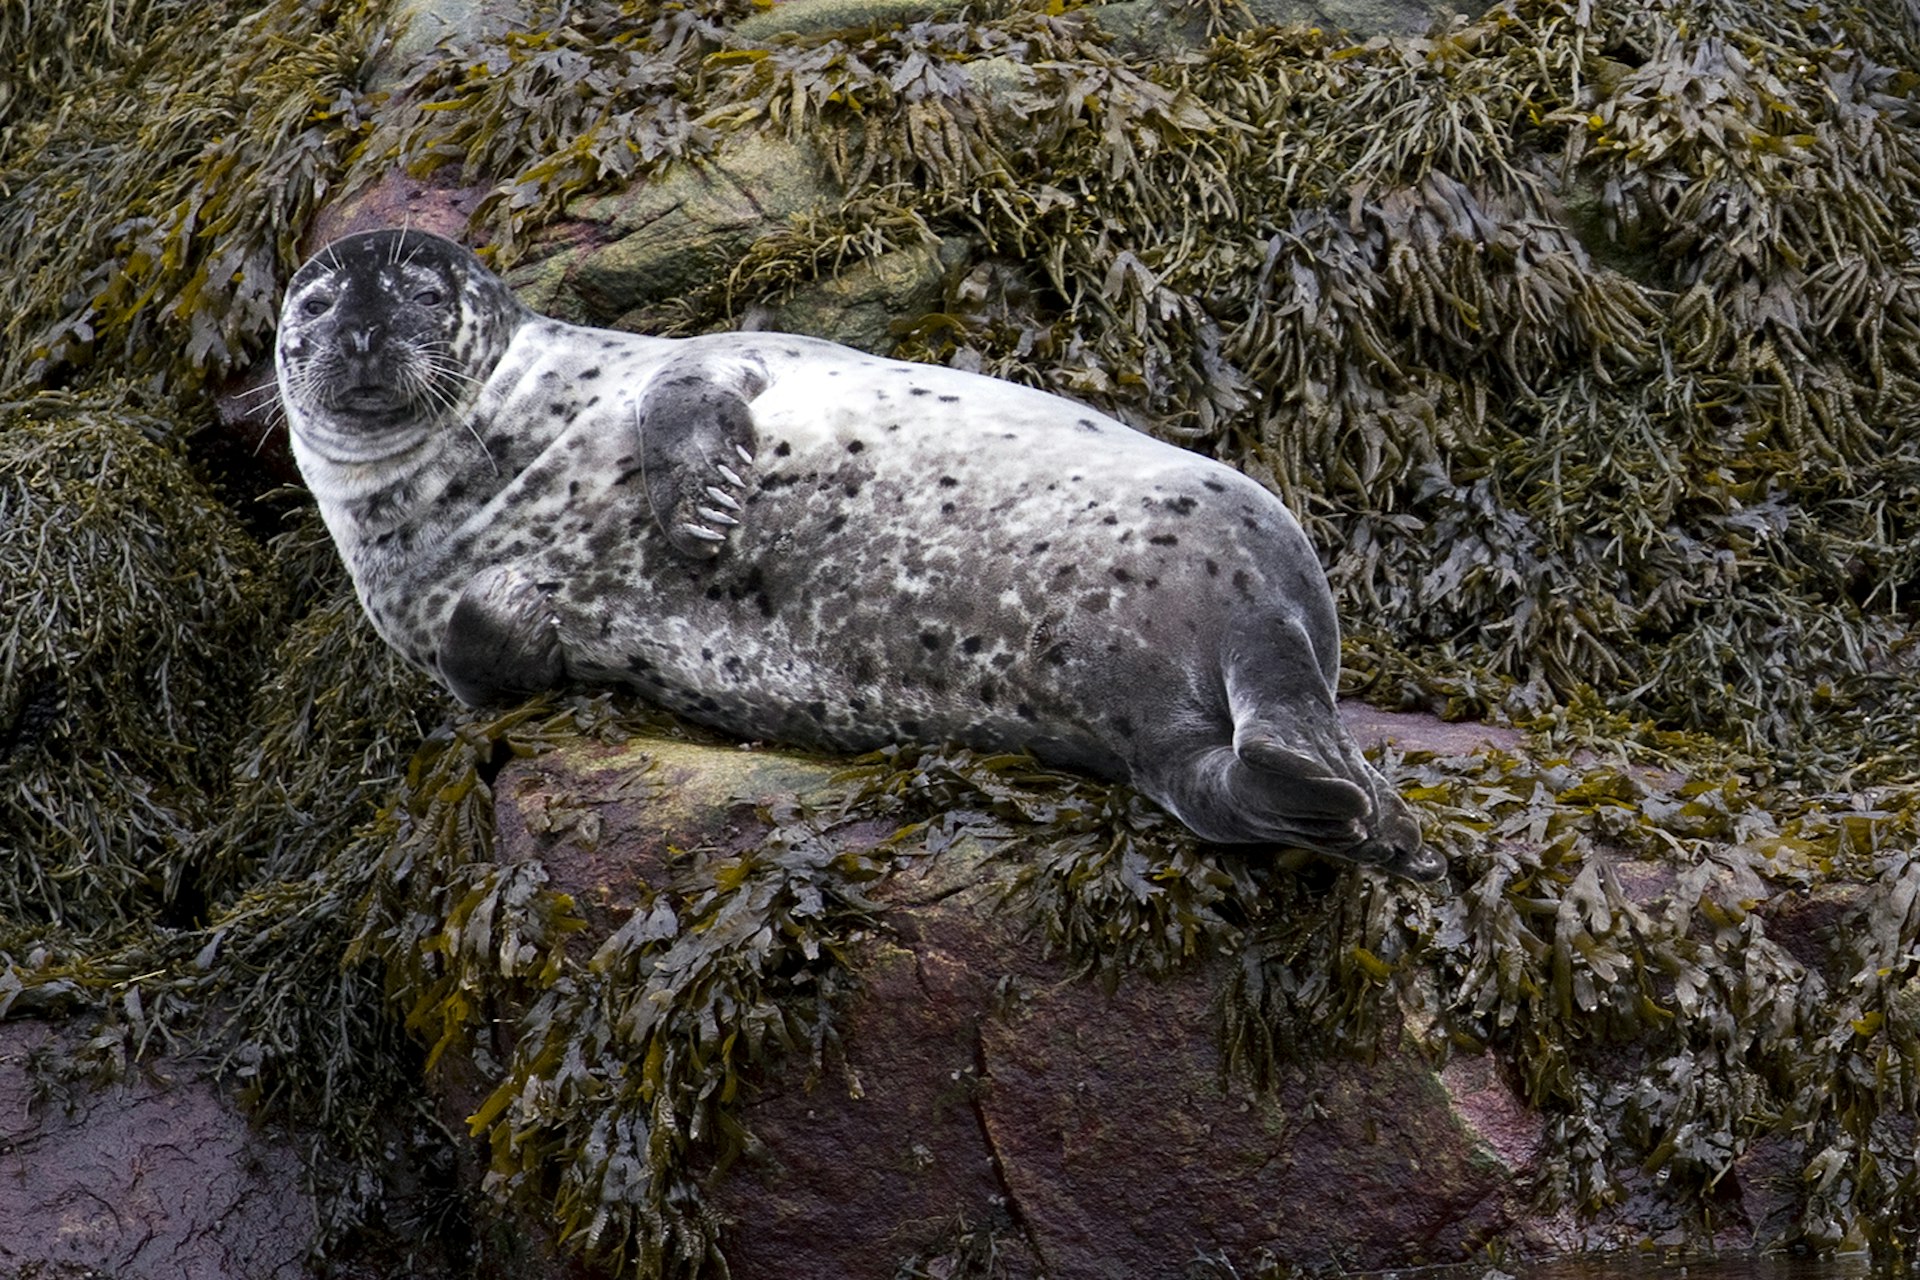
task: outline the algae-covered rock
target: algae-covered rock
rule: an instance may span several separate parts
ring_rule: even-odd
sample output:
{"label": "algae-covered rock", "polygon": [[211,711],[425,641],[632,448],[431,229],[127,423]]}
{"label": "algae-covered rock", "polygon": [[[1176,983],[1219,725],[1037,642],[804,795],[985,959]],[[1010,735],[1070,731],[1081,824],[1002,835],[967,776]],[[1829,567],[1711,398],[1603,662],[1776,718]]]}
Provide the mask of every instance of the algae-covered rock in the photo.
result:
{"label": "algae-covered rock", "polygon": [[[0,910],[0,1015],[94,1018],[45,1079],[111,1074],[169,1047],[193,1053],[314,1147],[321,1253],[376,1236],[410,1168],[446,1169],[470,1132],[474,1195],[444,1186],[429,1229],[510,1270],[497,1223],[548,1223],[562,1265],[664,1277],[843,1245],[882,1274],[1142,1269],[1160,1233],[1189,1250],[1164,1267],[1279,1275],[1291,1264],[1459,1256],[1472,1244],[1861,1247],[1897,1262],[1915,1249],[1916,707],[1912,598],[1920,347],[1914,30],[1878,8],[1524,1],[1355,43],[1358,20],[1215,4],[1152,8],[1182,39],[1114,39],[1129,6],[928,6],[802,31],[799,8],[585,0],[510,7],[412,5],[411,42],[385,39],[398,10],[352,0],[128,6],[101,2],[1,17],[0,216],[0,395],[0,531],[10,610],[0,700],[6,886]],[[263,352],[280,281],[303,247],[358,218],[464,228],[538,305],[573,319],[695,333],[759,316],[1068,393],[1242,467],[1287,496],[1324,552],[1348,631],[1347,692],[1511,723],[1491,744],[1400,743],[1385,761],[1456,868],[1446,895],[1198,847],[1137,797],[1015,760],[919,749],[854,763],[822,789],[607,700],[565,699],[473,716],[398,667],[361,620],[310,514],[268,545],[290,507],[246,461],[272,413],[214,467],[197,434],[206,386]],[[456,1121],[452,1138],[420,1110],[428,1079]],[[1433,1178],[1413,1182],[1406,1149],[1434,1150]],[[78,611],[143,582],[130,610]],[[1366,1233],[1381,1201],[1398,1244]]]}
{"label": "algae-covered rock", "polygon": [[165,417],[132,409],[122,398],[51,395],[0,405],[0,852],[0,921],[57,923],[83,932],[138,921],[171,907],[183,891],[187,846],[208,819],[223,780],[235,716],[254,677],[263,630],[277,604],[277,582],[259,545],[170,442],[179,428]]}
{"label": "algae-covered rock", "polygon": [[726,270],[754,241],[784,228],[789,218],[816,213],[843,196],[827,174],[824,157],[808,143],[750,134],[712,156],[673,167],[662,179],[621,193],[579,201],[571,211],[586,244],[553,254],[534,266],[508,273],[509,284],[536,309],[573,322],[613,321],[645,315],[679,299]]}

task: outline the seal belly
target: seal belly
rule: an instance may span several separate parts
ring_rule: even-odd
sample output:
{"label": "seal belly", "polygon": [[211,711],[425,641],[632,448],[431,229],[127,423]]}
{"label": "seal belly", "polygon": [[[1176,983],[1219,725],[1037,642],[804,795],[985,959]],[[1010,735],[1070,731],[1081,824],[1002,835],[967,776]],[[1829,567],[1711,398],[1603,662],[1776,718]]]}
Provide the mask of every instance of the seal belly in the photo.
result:
{"label": "seal belly", "polygon": [[[1050,759],[1124,777],[1131,740],[1197,697],[1221,704],[1217,642],[1204,620],[1272,590],[1261,542],[1304,540],[1282,505],[1238,474],[1093,413],[1061,424],[1055,399],[1011,387],[999,415],[943,387],[943,371],[902,365],[901,412],[820,411],[832,364],[800,376],[781,375],[755,403],[760,450],[737,541],[717,563],[689,566],[666,555],[637,495],[603,495],[602,555],[586,574],[556,565],[563,632],[580,638],[570,668],[584,679],[620,679],[673,709],[740,734],[857,750],[899,740],[949,739],[981,745],[1027,744]],[[1115,684],[1138,692],[1127,709],[1115,709]]]}

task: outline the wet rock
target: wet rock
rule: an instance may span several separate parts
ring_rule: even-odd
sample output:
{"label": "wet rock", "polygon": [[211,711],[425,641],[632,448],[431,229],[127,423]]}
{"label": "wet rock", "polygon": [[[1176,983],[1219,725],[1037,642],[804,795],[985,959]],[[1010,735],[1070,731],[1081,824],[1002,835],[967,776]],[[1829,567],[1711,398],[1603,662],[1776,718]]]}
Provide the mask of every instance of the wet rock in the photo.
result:
{"label": "wet rock", "polygon": [[741,45],[760,44],[782,35],[821,36],[842,32],[857,32],[898,27],[951,14],[963,7],[958,0],[786,0],[740,20],[731,31]]}
{"label": "wet rock", "polygon": [[[1484,3],[1457,3],[1452,0],[1245,0],[1244,13],[1255,25],[1316,27],[1358,38],[1419,36],[1457,16],[1475,17],[1487,8]],[[1090,8],[1087,12],[1112,41],[1116,51],[1127,57],[1164,60],[1170,53],[1202,47],[1210,37],[1209,6],[1185,0],[1120,0]]]}
{"label": "wet rock", "polygon": [[[1390,1034],[1375,1058],[1304,1058],[1262,1089],[1222,1068],[1212,1004],[1221,972],[1199,962],[1162,980],[1129,974],[1110,991],[1049,959],[1004,901],[1013,868],[966,842],[900,869],[880,893],[884,919],[855,962],[861,993],[836,1021],[839,1040],[816,1081],[802,1068],[764,1080],[741,1116],[757,1140],[750,1152],[707,1186],[711,1205],[733,1223],[725,1244],[733,1276],[887,1275],[904,1260],[949,1256],[986,1237],[1007,1274],[1091,1277],[1173,1274],[1198,1254],[1246,1265],[1266,1253],[1306,1266],[1377,1267],[1463,1260],[1483,1241],[1523,1229],[1531,1152],[1540,1128],[1490,1064],[1468,1060],[1439,1072],[1407,1041]],[[501,859],[538,859],[591,920],[587,948],[635,906],[678,847],[751,847],[762,830],[753,803],[827,784],[831,766],[784,753],[645,741],[622,748],[573,748],[507,766],[498,783]]]}
{"label": "wet rock", "polygon": [[304,1260],[316,1226],[314,1205],[302,1188],[302,1164],[291,1146],[253,1128],[225,1092],[179,1061],[162,1058],[148,1062],[137,1076],[98,1088],[43,1082],[34,1064],[64,1033],[35,1022],[0,1023],[0,1214],[0,1274],[35,1266],[100,1270],[120,1280],[179,1280],[207,1276],[245,1276],[259,1280],[290,1280],[310,1274]]}
{"label": "wet rock", "polygon": [[542,313],[575,323],[615,324],[624,328],[647,329],[645,308],[674,300],[724,275],[753,241],[784,226],[794,215],[819,212],[841,198],[816,147],[758,132],[740,136],[712,156],[674,165],[659,177],[612,195],[582,199],[569,208],[570,221],[562,235],[548,238],[538,251],[549,256],[509,272],[506,278],[523,300]]}
{"label": "wet rock", "polygon": [[758,309],[748,316],[744,328],[763,328],[820,337],[879,354],[891,352],[901,331],[941,305],[948,268],[966,261],[970,249],[964,240],[954,238],[937,245],[921,245],[884,254],[802,288],[779,306]]}

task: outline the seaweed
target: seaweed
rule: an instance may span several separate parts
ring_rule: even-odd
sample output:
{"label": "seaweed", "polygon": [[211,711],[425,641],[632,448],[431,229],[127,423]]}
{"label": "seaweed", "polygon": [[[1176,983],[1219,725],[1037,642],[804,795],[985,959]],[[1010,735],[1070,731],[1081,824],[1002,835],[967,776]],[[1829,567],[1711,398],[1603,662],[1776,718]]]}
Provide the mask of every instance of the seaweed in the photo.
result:
{"label": "seaweed", "polygon": [[[0,245],[19,268],[0,289],[0,584],[0,763],[11,875],[0,898],[0,1014],[94,1018],[75,1070],[109,1072],[163,1050],[211,1055],[264,1115],[307,1126],[328,1198],[320,1251],[344,1251],[396,1185],[380,1116],[398,1117],[415,1159],[450,1166],[455,1142],[419,1109],[422,1073],[478,1064],[490,1190],[598,1262],[644,1275],[721,1273],[725,1243],[701,1183],[751,1144],[739,1103],[769,1077],[822,1071],[894,858],[978,844],[1007,872],[1008,910],[1075,972],[1100,982],[1211,965],[1224,1071],[1267,1083],[1288,1063],[1339,1054],[1490,1052],[1550,1125],[1537,1198],[1590,1215],[1637,1194],[1665,1198],[1705,1237],[1725,1182],[1758,1140],[1797,1144],[1806,1204],[1788,1242],[1908,1261],[1920,1236],[1913,1126],[1920,1047],[1914,626],[1920,366],[1916,30],[1890,7],[1513,2],[1419,38],[1352,43],[1324,30],[1258,28],[1209,5],[1210,39],[1180,56],[1125,55],[1063,5],[1001,6],[901,28],[738,40],[725,26],[746,9],[598,0],[530,8],[525,24],[442,52],[376,89],[381,5],[276,1],[263,7],[92,4],[0,22],[0,54],[26,70],[0,87]],[[1240,466],[1285,494],[1322,548],[1347,629],[1347,694],[1525,726],[1524,753],[1386,762],[1454,862],[1455,896],[1422,894],[1357,871],[1257,863],[1199,845],[1138,796],[1010,757],[907,747],[850,765],[833,797],[771,805],[752,846],[682,850],[597,950],[541,865],[494,858],[491,785],[506,761],[590,739],[679,730],[613,699],[547,699],[499,716],[458,712],[372,636],[310,512],[262,547],[184,454],[214,386],[263,350],[276,294],[321,203],[393,169],[488,186],[472,228],[502,266],[550,252],[549,227],[571,209],[770,129],[818,150],[846,200],[775,229],[685,292],[677,327],[696,332],[902,247],[964,245],[937,311],[899,318],[897,352],[1060,390]],[[1831,936],[1785,945],[1783,905],[1824,894],[1842,904]],[[957,1223],[938,1263],[994,1271],[993,1228]]]}
{"label": "seaweed", "polygon": [[374,4],[279,1],[262,9],[242,4],[137,6],[134,16],[109,3],[68,7],[56,22],[4,20],[0,50],[10,66],[41,67],[24,81],[20,111],[0,131],[0,184],[8,193],[0,219],[0,246],[14,267],[0,289],[0,387],[71,385],[103,371],[122,380],[151,379],[174,395],[190,395],[252,360],[275,324],[280,290],[298,260],[298,242],[322,200],[348,170],[378,100],[361,83],[369,53],[384,37]]}
{"label": "seaweed", "polygon": [[50,394],[0,405],[0,818],[1,918],[57,924],[88,934],[189,907],[195,888],[183,883],[185,847],[209,819],[234,721],[254,674],[247,660],[278,605],[267,561],[230,512],[197,480],[174,443],[171,417],[126,391],[90,397]]}

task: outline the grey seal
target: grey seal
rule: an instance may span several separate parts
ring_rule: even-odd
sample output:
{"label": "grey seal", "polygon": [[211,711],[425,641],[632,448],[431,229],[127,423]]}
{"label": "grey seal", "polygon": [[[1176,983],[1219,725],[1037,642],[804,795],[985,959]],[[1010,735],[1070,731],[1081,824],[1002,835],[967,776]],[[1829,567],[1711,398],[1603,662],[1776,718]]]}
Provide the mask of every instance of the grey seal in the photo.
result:
{"label": "grey seal", "polygon": [[1340,631],[1326,577],[1301,527],[1279,499],[1246,476],[1059,396],[959,370],[894,361],[811,338],[760,332],[668,339],[570,325],[533,313],[465,247],[420,231],[374,231],[337,240],[300,268],[287,289],[277,340],[277,373],[294,452],[373,624],[388,643],[470,705],[500,703],[553,687],[627,685],[669,710],[740,736],[858,752],[901,740],[1029,749],[1041,759],[1131,783],[1207,841],[1303,848],[1422,880],[1445,874],[1403,801],[1363,757],[1334,710]]}

